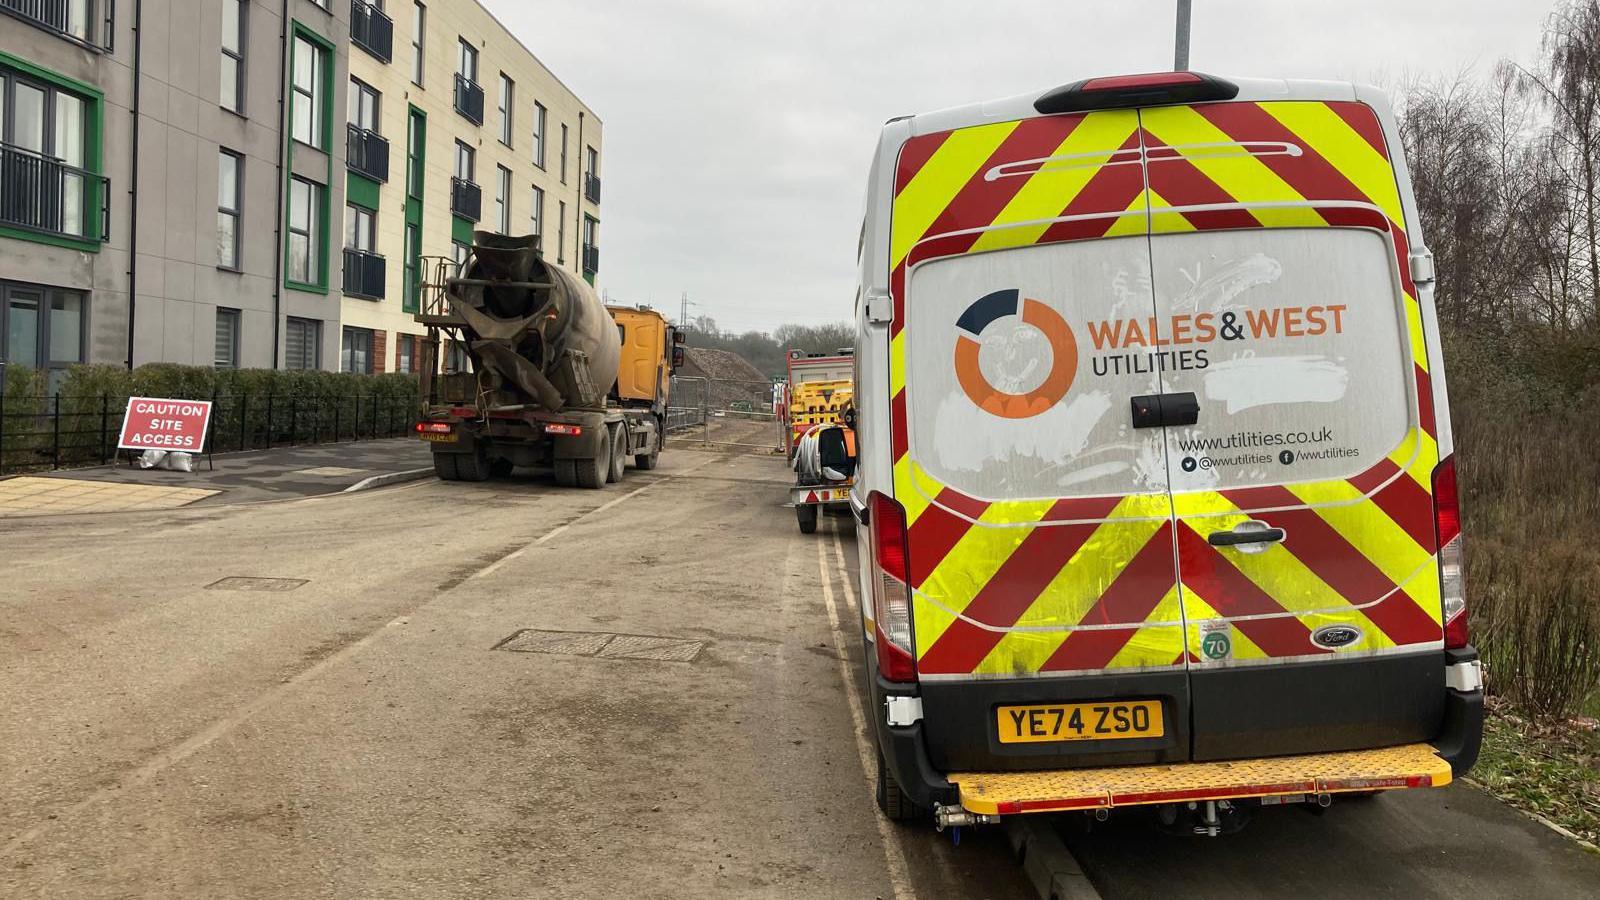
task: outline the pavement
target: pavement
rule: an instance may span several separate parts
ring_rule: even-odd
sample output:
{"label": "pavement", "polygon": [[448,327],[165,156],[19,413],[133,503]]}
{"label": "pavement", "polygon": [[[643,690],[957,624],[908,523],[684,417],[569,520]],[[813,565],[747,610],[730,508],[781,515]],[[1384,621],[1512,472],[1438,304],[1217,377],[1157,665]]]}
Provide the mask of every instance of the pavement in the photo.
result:
{"label": "pavement", "polygon": [[[0,597],[0,898],[729,897],[1030,898],[1038,896],[1002,829],[966,829],[959,844],[926,826],[894,826],[875,812],[864,712],[853,704],[862,672],[853,530],[839,517],[802,536],[784,504],[789,474],[780,456],[676,446],[659,467],[598,491],[560,489],[541,476],[472,484],[432,480],[262,504],[203,502],[177,509],[0,519],[0,546],[12,547]],[[1305,811],[1276,809],[1236,836],[1168,839],[1131,815],[1083,835],[1083,818],[1048,819],[1103,896],[1595,896],[1600,859],[1466,785]]]}
{"label": "pavement", "polygon": [[187,473],[157,469],[142,470],[122,464],[0,479],[0,517],[158,509],[190,505],[212,505],[300,498],[346,490],[357,485],[387,483],[433,475],[429,446],[411,437],[380,440],[290,447],[216,455],[210,468],[203,456],[195,460],[196,471]]}

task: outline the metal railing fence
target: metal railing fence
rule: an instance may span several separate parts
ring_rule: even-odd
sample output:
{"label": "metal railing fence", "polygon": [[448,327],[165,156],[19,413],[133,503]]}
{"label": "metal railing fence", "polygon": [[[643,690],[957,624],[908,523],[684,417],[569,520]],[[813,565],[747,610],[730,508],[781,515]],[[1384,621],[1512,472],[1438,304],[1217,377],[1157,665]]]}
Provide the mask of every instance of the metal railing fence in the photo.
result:
{"label": "metal railing fence", "polygon": [[[204,452],[217,453],[403,436],[412,433],[419,406],[412,396],[373,394],[314,396],[244,393],[209,397],[214,405]],[[128,399],[107,394],[95,396],[57,396],[0,396],[0,475],[108,463],[117,455],[116,445]]]}

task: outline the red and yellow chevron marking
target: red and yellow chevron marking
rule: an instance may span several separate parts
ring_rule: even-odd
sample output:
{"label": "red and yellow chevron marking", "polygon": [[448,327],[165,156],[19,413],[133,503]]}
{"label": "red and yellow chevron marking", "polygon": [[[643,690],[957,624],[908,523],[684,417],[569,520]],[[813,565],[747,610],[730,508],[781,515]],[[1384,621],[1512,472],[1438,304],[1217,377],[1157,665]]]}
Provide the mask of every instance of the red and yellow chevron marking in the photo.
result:
{"label": "red and yellow chevron marking", "polygon": [[[1438,460],[1428,358],[1397,184],[1378,121],[1368,106],[1352,102],[1282,101],[1095,112],[984,125],[912,138],[898,158],[891,226],[890,280],[895,309],[890,351],[891,439],[896,496],[908,510],[918,672],[932,678],[1233,664],[1330,654],[1310,640],[1311,632],[1330,624],[1354,625],[1363,638],[1339,653],[1380,653],[1438,643],[1443,637],[1431,506],[1431,473]],[[964,496],[922,471],[908,453],[904,320],[907,270],[923,261],[968,253],[1119,235],[1214,229],[1357,226],[1387,232],[1394,243],[1413,361],[1418,424],[1385,460],[1350,479],[1238,490],[1103,498],[988,502]],[[1247,518],[1283,526],[1289,538],[1257,555],[1211,547],[1204,537]],[[1208,663],[1200,651],[1200,624],[1226,618],[1232,630],[1232,653],[1227,661]]]}

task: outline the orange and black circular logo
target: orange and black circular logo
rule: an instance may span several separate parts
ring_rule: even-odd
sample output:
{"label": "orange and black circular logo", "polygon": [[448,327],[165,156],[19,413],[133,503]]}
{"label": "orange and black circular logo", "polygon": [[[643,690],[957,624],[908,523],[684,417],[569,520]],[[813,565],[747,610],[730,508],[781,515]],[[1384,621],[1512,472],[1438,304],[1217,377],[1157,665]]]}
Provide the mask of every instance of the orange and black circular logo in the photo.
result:
{"label": "orange and black circular logo", "polygon": [[[985,295],[965,309],[956,323],[959,330],[955,351],[955,363],[958,380],[967,396],[983,410],[999,417],[1018,419],[1039,415],[1061,400],[1071,387],[1077,371],[1078,353],[1075,335],[1060,314],[1042,302],[1021,297],[1018,289],[1007,289]],[[1025,393],[1008,393],[994,387],[979,367],[980,337],[985,329],[998,320],[1019,315],[1021,322],[1039,331],[1048,343],[1051,352],[1050,369],[1040,385]]]}

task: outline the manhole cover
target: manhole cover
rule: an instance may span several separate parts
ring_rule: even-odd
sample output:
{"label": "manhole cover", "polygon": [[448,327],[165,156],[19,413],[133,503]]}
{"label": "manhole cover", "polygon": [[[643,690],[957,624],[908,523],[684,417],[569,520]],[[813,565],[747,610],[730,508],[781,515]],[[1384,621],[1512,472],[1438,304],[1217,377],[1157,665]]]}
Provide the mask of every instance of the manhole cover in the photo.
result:
{"label": "manhole cover", "polygon": [[510,651],[590,656],[602,649],[613,636],[608,633],[571,632],[525,629],[515,633],[497,645],[494,649]]}
{"label": "manhole cover", "polygon": [[291,474],[315,476],[338,477],[360,474],[368,470],[361,469],[331,466],[323,466],[296,470]]}
{"label": "manhole cover", "polygon": [[704,646],[700,641],[644,636],[618,635],[598,654],[603,657],[686,662],[692,662]]}
{"label": "manhole cover", "polygon": [[224,590],[282,592],[291,591],[307,583],[307,579],[275,578],[239,576],[229,576],[207,585],[207,589]]}
{"label": "manhole cover", "polygon": [[704,647],[704,642],[663,637],[604,633],[523,629],[511,635],[493,648],[497,650],[626,659],[686,662],[692,662]]}

